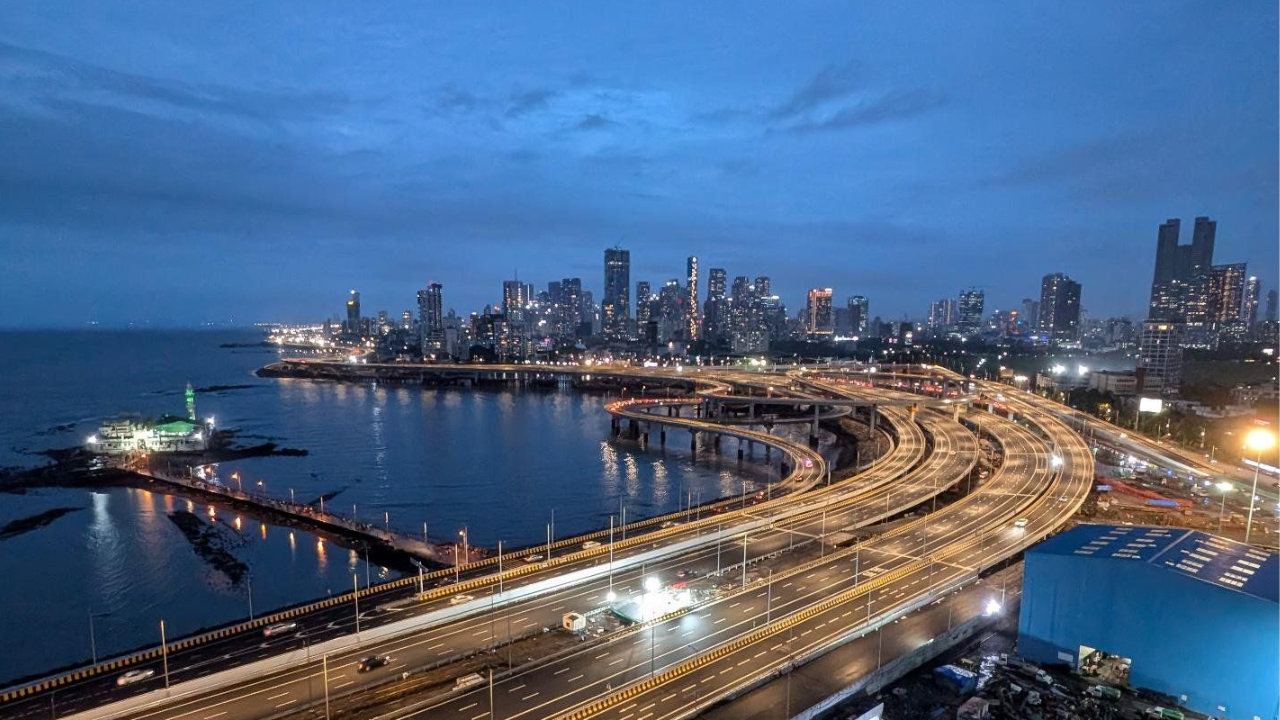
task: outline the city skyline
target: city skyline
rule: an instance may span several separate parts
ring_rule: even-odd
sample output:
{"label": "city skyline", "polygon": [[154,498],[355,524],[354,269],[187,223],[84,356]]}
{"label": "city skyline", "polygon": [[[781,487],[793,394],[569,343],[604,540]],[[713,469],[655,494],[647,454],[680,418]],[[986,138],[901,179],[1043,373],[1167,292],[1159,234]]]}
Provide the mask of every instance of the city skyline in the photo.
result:
{"label": "city skyline", "polygon": [[[399,8],[383,19],[318,12],[304,29],[281,7],[206,18],[159,5],[121,13],[50,3],[6,8],[0,72],[0,235],[9,272],[0,287],[0,326],[59,326],[300,321],[329,314],[329,294],[361,287],[366,307],[403,309],[429,280],[446,284],[459,311],[492,302],[513,267],[525,278],[595,277],[597,248],[617,244],[632,250],[634,278],[683,277],[683,259],[695,254],[705,267],[766,269],[788,307],[798,307],[812,286],[872,298],[883,318],[924,317],[930,302],[971,285],[986,285],[986,308],[1016,308],[1046,272],[1064,272],[1085,287],[1083,305],[1094,316],[1142,316],[1153,228],[1166,218],[1208,215],[1220,222],[1217,253],[1224,263],[1247,261],[1264,288],[1277,286],[1275,6],[1146,3],[976,16],[958,8],[932,9],[927,23],[909,8],[824,6],[804,18],[781,8],[758,10],[751,22],[725,27],[716,8],[669,8],[682,33],[667,33],[663,12],[627,19],[595,8],[552,23],[530,7],[479,20],[454,8]],[[72,267],[49,261],[58,255],[80,258]],[[181,291],[187,303],[157,302]],[[497,33],[502,46],[478,51]]]}

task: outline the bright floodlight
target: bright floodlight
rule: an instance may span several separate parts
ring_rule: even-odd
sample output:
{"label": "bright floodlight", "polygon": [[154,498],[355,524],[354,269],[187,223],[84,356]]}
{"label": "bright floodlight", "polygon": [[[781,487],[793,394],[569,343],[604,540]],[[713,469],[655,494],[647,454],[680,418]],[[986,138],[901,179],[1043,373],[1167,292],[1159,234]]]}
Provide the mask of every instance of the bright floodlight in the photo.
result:
{"label": "bright floodlight", "polygon": [[1055,454],[1051,456],[1051,464],[1053,468],[1061,467],[1063,463],[1063,458],[1059,455]]}
{"label": "bright floodlight", "polygon": [[1276,438],[1274,434],[1262,428],[1256,428],[1248,432],[1245,442],[1245,447],[1251,450],[1259,452],[1268,450],[1274,446],[1276,442]]}
{"label": "bright floodlight", "polygon": [[1002,606],[1000,602],[994,599],[989,599],[985,605],[983,612],[985,616],[992,616],[998,614],[1002,611]]}
{"label": "bright floodlight", "polygon": [[1216,487],[1224,493],[1233,489],[1233,485],[1231,483],[1223,481],[1218,483]]}
{"label": "bright floodlight", "polygon": [[617,594],[611,590],[607,592],[606,597],[607,602],[614,602],[617,598]]}
{"label": "bright floodlight", "polygon": [[98,443],[98,439],[96,435],[91,435],[88,439],[88,443],[91,444],[96,444]]}
{"label": "bright floodlight", "polygon": [[1089,367],[1082,365],[1078,365],[1077,369],[1078,375],[1083,376],[1087,375],[1089,372]]}
{"label": "bright floodlight", "polygon": [[646,591],[652,593],[659,591],[661,586],[659,580],[655,577],[649,577],[644,580],[643,586]]}

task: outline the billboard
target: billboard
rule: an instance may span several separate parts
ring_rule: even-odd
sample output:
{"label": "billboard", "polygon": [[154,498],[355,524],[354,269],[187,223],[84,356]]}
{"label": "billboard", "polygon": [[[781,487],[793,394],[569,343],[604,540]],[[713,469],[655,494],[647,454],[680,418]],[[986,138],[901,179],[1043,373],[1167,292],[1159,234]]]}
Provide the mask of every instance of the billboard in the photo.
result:
{"label": "billboard", "polygon": [[1159,398],[1154,398],[1140,397],[1138,411],[1141,413],[1160,413],[1163,408],[1163,401]]}

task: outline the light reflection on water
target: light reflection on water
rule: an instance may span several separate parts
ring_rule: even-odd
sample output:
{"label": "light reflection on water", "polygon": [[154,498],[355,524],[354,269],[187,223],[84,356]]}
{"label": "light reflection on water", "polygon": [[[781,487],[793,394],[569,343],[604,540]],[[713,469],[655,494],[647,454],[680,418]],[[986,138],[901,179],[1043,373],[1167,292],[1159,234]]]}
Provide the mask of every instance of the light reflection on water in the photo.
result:
{"label": "light reflection on water", "polygon": [[[629,520],[676,510],[689,495],[711,498],[741,492],[737,460],[692,462],[685,446],[641,452],[634,444],[610,444],[603,396],[560,391],[530,392],[368,386],[254,378],[252,371],[274,358],[268,351],[219,349],[219,343],[253,340],[252,333],[113,333],[79,333],[71,343],[61,333],[26,334],[20,343],[0,341],[0,362],[15,376],[0,389],[0,405],[25,409],[0,416],[0,466],[33,462],[10,448],[67,446],[93,431],[100,419],[125,410],[154,415],[180,409],[182,386],[247,385],[251,388],[196,394],[199,414],[218,416],[221,426],[239,428],[245,444],[268,441],[308,450],[309,456],[254,458],[221,465],[220,475],[264,480],[265,491],[287,499],[292,488],[299,502],[337,493],[325,506],[345,512],[354,506],[362,518],[418,534],[427,522],[434,538],[451,538],[465,525],[474,544],[492,547],[500,537],[510,546],[541,542],[550,509],[555,507],[557,537],[608,525],[608,516],[625,507]],[[247,616],[247,589],[201,558],[168,515],[175,511],[194,514],[231,558],[249,567],[256,612],[349,590],[353,574],[365,584],[364,555],[297,528],[272,527],[259,518],[152,491],[115,488],[97,492],[49,488],[0,502],[0,525],[58,507],[82,508],[39,529],[0,542],[1,630],[8,641],[0,646],[0,678],[9,678],[88,658],[87,617],[94,612],[98,647],[104,654],[151,642],[160,617],[174,636]],[[78,423],[66,435],[44,436],[35,432],[64,423]],[[396,571],[374,566],[367,573],[373,582],[393,578]],[[53,374],[46,368],[52,352],[61,364]]]}

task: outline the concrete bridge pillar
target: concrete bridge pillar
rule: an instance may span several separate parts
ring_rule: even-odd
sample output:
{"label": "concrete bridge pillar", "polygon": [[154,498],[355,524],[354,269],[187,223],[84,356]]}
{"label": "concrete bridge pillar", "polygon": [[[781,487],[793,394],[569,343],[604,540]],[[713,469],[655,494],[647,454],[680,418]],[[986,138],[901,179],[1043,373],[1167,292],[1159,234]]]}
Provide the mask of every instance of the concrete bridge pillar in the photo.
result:
{"label": "concrete bridge pillar", "polygon": [[878,413],[876,404],[869,405],[869,413],[870,417],[869,422],[869,427],[872,432],[876,431],[877,423],[877,417]]}
{"label": "concrete bridge pillar", "polygon": [[620,421],[616,418],[611,418],[611,432],[612,436],[616,438],[620,435]]}
{"label": "concrete bridge pillar", "polygon": [[697,431],[690,430],[690,435],[691,439],[690,444],[690,448],[691,452],[696,452],[697,448]]}
{"label": "concrete bridge pillar", "polygon": [[721,451],[721,445],[722,435],[718,433],[714,435],[713,442],[713,448],[718,455]]}
{"label": "concrete bridge pillar", "polygon": [[659,432],[660,442],[660,446],[665,447],[666,435],[665,427],[661,427]]}

